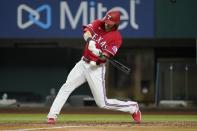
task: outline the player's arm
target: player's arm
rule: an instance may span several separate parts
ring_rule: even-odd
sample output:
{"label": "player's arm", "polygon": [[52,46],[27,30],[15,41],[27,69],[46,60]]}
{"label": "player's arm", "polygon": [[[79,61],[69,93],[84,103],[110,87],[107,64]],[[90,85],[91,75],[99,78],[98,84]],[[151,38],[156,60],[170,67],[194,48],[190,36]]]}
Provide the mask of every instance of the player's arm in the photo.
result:
{"label": "player's arm", "polygon": [[83,35],[85,41],[89,43],[89,41],[92,37],[92,33],[91,35],[90,31],[86,30]]}
{"label": "player's arm", "polygon": [[104,60],[112,56],[108,53],[106,52],[101,52],[101,50],[97,49],[95,44],[96,44],[94,40],[92,39],[92,35],[90,31],[86,30],[83,35],[84,39],[89,45],[88,44],[88,49],[92,51],[94,55],[95,54],[97,57],[98,55],[100,59]]}
{"label": "player's arm", "polygon": [[91,52],[97,56],[100,56],[101,51],[100,50],[96,48],[96,43],[92,38],[92,33],[91,35],[90,31],[86,30],[83,35],[84,39],[88,44],[88,48]]}
{"label": "player's arm", "polygon": [[108,46],[107,46],[103,49],[102,54],[100,57],[100,58],[105,59],[115,56],[115,55],[117,52],[122,42],[121,40],[115,40],[117,41],[113,41],[108,44]]}

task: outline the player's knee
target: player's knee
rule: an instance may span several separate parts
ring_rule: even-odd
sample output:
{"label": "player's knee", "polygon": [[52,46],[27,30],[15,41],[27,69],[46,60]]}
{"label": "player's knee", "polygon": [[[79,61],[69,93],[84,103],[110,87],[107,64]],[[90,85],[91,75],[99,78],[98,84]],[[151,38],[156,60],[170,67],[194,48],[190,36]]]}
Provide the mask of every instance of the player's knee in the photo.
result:
{"label": "player's knee", "polygon": [[65,83],[64,83],[60,89],[62,92],[72,92],[72,90],[73,90],[71,85],[69,85],[71,84],[67,82]]}
{"label": "player's knee", "polygon": [[97,103],[98,107],[104,109],[106,109],[107,108],[105,104],[103,103]]}

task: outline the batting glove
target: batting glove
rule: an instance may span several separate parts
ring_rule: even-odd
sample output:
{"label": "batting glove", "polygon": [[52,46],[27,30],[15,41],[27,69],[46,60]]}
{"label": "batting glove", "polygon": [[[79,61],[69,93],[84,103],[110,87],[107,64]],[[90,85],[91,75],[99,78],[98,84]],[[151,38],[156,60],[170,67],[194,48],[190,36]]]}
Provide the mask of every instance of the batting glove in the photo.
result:
{"label": "batting glove", "polygon": [[100,56],[101,50],[96,48],[96,42],[92,40],[89,41],[88,49],[91,51],[92,51],[93,54],[97,56]]}

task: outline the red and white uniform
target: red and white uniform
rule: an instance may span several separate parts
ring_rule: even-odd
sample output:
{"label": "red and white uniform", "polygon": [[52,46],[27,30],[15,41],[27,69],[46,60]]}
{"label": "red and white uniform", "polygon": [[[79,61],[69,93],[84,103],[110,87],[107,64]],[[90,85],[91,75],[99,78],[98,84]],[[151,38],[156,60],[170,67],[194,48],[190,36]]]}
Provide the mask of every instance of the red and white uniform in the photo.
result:
{"label": "red and white uniform", "polygon": [[[81,85],[86,82],[88,82],[90,88],[96,103],[100,108],[123,111],[124,112],[128,112],[132,114],[137,111],[139,110],[137,102],[131,101],[122,101],[114,99],[109,99],[106,97],[105,84],[105,64],[106,60],[102,60],[97,56],[92,53],[88,48],[88,43],[87,43],[84,48],[83,57],[87,58],[88,59],[97,63],[97,65],[92,65],[86,61],[82,59],[79,61],[71,71],[68,76],[66,82],[61,88],[58,93],[51,107],[50,111],[48,115],[48,118],[56,118],[64,104],[67,100],[69,96],[75,89]],[[100,49],[101,51],[106,53],[110,56],[114,56],[117,52],[120,46],[121,46],[122,40],[120,33],[116,30],[111,31],[107,32],[104,29],[104,24],[105,23],[100,20],[95,20],[94,22],[86,26],[84,26],[84,32],[88,30],[91,34],[92,35],[92,39],[96,42],[96,48]]]}
{"label": "red and white uniform", "polygon": [[[86,26],[84,26],[84,32],[87,31],[91,32],[92,38],[96,43],[96,48],[101,50],[103,53],[108,54],[110,55],[108,56],[114,56],[117,52],[122,43],[122,38],[120,34],[117,30],[115,30],[108,32],[105,31],[104,26],[105,26],[103,21],[99,20],[95,20],[94,22]],[[99,58],[99,57],[94,55],[88,48],[88,44],[86,44],[83,55],[84,57],[93,61],[94,61],[99,64],[107,62],[106,61],[105,59],[104,61]]]}

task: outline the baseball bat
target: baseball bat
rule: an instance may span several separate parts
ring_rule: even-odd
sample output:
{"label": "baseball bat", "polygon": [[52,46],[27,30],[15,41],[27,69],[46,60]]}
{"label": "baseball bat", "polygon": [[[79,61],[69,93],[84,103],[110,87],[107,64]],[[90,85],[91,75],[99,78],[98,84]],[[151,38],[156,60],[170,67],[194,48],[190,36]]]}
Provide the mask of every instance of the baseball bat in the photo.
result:
{"label": "baseball bat", "polygon": [[116,60],[112,58],[108,58],[109,62],[118,69],[122,71],[127,74],[129,74],[131,70],[130,68],[124,65]]}

